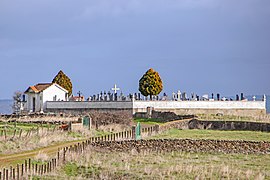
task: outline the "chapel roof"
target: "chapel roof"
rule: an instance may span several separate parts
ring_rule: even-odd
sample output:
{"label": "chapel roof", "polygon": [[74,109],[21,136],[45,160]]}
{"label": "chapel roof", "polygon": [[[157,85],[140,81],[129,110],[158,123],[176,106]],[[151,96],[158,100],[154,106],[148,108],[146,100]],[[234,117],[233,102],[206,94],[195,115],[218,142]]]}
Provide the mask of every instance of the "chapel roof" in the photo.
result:
{"label": "chapel roof", "polygon": [[27,91],[28,93],[30,89],[36,93],[38,93],[43,91],[52,85],[54,83],[39,83],[33,86],[31,86],[24,92],[26,93]]}

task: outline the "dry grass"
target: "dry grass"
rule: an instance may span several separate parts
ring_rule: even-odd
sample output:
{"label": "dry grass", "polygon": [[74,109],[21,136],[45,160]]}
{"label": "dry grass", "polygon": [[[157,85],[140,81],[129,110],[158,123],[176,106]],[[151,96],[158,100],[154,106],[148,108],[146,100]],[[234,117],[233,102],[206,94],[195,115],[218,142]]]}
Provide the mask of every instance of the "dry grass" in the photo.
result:
{"label": "dry grass", "polygon": [[228,115],[224,115],[208,114],[198,114],[198,119],[203,120],[216,120],[221,121],[219,120],[230,121],[244,121],[259,122],[263,122],[270,123],[270,115],[268,114],[264,115],[250,116],[242,116]]}
{"label": "dry grass", "polygon": [[39,152],[34,158],[34,160],[43,162],[48,161],[50,160],[50,156],[49,158],[48,154],[42,152],[44,151],[39,151]]}
{"label": "dry grass", "polygon": [[75,155],[75,154],[68,156],[68,163],[55,175],[51,176],[52,180],[55,177],[60,178],[83,179],[165,179],[259,179],[266,179],[270,178],[270,166],[268,163],[270,160],[270,155],[254,155],[232,154],[220,154],[196,153],[174,152],[165,152],[161,153],[145,151],[139,153],[135,150],[126,153],[120,152],[108,152],[101,150],[94,150],[92,149],[80,155]]}
{"label": "dry grass", "polygon": [[23,138],[10,140],[8,141],[0,141],[0,153],[3,154],[9,154],[16,153],[24,151],[32,150],[38,148],[45,147],[49,145],[56,144],[62,142],[71,141],[75,140],[82,139],[83,136],[79,134],[79,135],[71,133],[61,131],[57,131],[48,133],[44,132],[40,132],[39,135],[33,135],[29,137],[25,137],[25,134],[22,135]]}

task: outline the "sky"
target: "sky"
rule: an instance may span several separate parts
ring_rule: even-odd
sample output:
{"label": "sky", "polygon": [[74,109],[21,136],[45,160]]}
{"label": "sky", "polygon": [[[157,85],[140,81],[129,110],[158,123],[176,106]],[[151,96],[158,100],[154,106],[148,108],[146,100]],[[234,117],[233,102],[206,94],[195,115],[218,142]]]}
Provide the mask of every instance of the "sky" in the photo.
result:
{"label": "sky", "polygon": [[108,0],[8,0],[0,0],[0,99],[11,99],[15,91],[25,91],[29,86],[43,82],[51,82],[59,70],[63,70],[72,80],[74,93],[81,91],[85,97],[104,91],[109,91],[116,83],[125,94],[138,92],[138,82],[142,75],[151,67],[159,72],[164,85],[163,92],[169,94],[178,90],[189,93],[195,92],[200,95],[208,93],[219,93],[227,96],[241,93],[248,94],[270,94],[270,0],[264,0]]}

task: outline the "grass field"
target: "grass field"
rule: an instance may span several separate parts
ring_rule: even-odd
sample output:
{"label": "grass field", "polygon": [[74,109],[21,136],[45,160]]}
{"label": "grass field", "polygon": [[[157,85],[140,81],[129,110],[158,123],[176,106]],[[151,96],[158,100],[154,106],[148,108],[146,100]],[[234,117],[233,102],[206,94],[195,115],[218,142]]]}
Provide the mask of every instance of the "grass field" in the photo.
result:
{"label": "grass field", "polygon": [[265,132],[249,131],[228,131],[208,130],[200,130],[196,129],[192,130],[189,129],[185,130],[171,129],[167,131],[164,132],[164,133],[154,136],[148,138],[155,139],[175,139],[179,138],[186,139],[212,139],[217,140],[215,139],[222,140],[238,140],[259,141],[270,141],[270,133]]}
{"label": "grass field", "polygon": [[123,153],[115,152],[104,152],[92,151],[82,156],[75,156],[71,158],[69,162],[64,166],[55,174],[49,177],[51,179],[102,179],[270,179],[270,155],[255,155],[233,154],[225,154],[197,153],[175,152],[158,153],[154,152],[144,152],[138,153],[135,151]]}
{"label": "grass field", "polygon": [[135,117],[134,122],[138,123],[139,122],[142,124],[150,125],[165,124],[162,122],[160,122],[160,119],[148,118],[136,118]]}

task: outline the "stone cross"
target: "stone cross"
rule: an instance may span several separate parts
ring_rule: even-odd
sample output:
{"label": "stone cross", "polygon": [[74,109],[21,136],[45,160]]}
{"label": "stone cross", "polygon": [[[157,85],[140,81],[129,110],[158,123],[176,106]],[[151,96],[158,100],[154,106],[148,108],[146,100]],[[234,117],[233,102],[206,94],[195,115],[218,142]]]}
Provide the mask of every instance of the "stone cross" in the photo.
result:
{"label": "stone cross", "polygon": [[116,95],[117,91],[121,90],[120,89],[119,87],[118,89],[116,83],[112,89]]}
{"label": "stone cross", "polygon": [[82,94],[80,91],[77,93],[79,96],[80,98]]}

